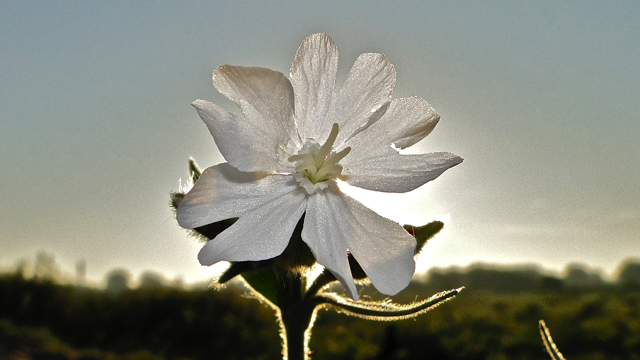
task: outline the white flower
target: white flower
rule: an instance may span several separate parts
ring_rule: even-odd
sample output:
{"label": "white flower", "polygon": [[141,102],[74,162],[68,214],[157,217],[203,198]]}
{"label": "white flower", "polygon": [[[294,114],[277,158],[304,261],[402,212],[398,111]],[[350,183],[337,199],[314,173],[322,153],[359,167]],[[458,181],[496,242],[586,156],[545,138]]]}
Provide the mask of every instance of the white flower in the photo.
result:
{"label": "white flower", "polygon": [[226,162],[206,169],[180,204],[177,213],[177,220],[182,227],[193,228],[230,218],[239,218],[234,224],[205,245],[197,257],[204,266],[221,261],[257,261],[276,257],[284,251],[298,221],[306,211],[301,237],[318,261],[339,279],[353,299],[359,298],[348,262],[348,252],[353,255],[379,292],[392,296],[407,286],[414,272],[415,239],[398,224],[377,214],[340,191],[336,179],[366,189],[387,192],[405,192],[415,189],[463,161],[451,153],[400,155],[397,150],[411,146],[427,136],[438,122],[439,116],[425,100],[415,97],[390,100],[395,81],[395,69],[383,54],[368,53],[359,56],[341,87],[336,88],[338,50],[328,34],[314,34],[304,40],[297,52],[288,79],[280,72],[258,67],[219,66],[213,73],[213,83],[217,90],[240,106],[242,116],[238,117],[207,101],[197,100],[192,104],[210,131]]}

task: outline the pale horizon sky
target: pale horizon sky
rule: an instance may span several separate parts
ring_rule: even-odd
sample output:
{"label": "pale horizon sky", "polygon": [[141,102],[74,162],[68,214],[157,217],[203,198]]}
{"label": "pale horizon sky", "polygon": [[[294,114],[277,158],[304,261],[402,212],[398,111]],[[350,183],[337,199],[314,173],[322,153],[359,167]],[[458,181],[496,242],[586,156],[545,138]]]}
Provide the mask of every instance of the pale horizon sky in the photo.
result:
{"label": "pale horizon sky", "polygon": [[418,96],[430,101],[442,119],[432,134],[412,151],[450,151],[466,161],[420,189],[399,196],[359,194],[358,199],[396,221],[418,225],[434,218],[446,219],[444,231],[428,244],[417,267],[422,271],[434,266],[467,265],[476,262],[504,264],[534,263],[557,272],[576,261],[611,274],[624,259],[640,256],[640,3],[634,1],[530,2],[407,1],[239,2],[206,1],[166,2],[92,2],[0,2],[0,195],[4,203],[0,211],[0,268],[10,267],[43,251],[53,254],[64,271],[73,275],[75,263],[84,258],[89,279],[100,280],[113,268],[127,268],[136,276],[146,270],[161,272],[169,279],[180,277],[189,282],[213,278],[213,270],[199,265],[196,255],[202,245],[177,226],[168,204],[169,194],[187,174],[187,160],[192,155],[203,169],[223,161],[212,139],[190,102],[204,98],[234,112],[237,108],[214,89],[210,75],[218,64],[267,67],[287,73],[300,42],[311,33],[328,32],[340,50],[339,73],[343,76],[362,52],[383,52],[395,66],[398,78],[393,97]]}

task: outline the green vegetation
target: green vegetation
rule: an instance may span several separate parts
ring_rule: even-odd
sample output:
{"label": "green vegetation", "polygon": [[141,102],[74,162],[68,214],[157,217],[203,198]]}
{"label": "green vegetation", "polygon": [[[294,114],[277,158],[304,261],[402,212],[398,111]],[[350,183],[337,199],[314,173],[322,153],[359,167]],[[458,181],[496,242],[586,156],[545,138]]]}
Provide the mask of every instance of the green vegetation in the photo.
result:
{"label": "green vegetation", "polygon": [[[392,322],[372,322],[340,314],[330,309],[319,311],[310,346],[316,359],[547,359],[538,330],[538,320],[545,319],[561,352],[570,360],[621,359],[640,359],[640,283],[634,273],[637,264],[629,264],[621,270],[617,283],[606,283],[590,274],[569,271],[564,279],[545,276],[534,270],[501,270],[477,267],[464,270],[431,271],[428,282],[415,282],[395,300],[404,303],[426,298],[436,292],[465,285],[466,289],[455,299],[415,319]],[[136,289],[129,289],[122,272],[112,273],[114,285],[117,275],[124,278],[109,291],[59,284],[37,278],[27,279],[18,273],[0,276],[0,359],[186,359],[279,359],[281,348],[273,309],[247,296],[247,290],[236,283],[219,291],[210,289],[187,290],[151,282]]]}

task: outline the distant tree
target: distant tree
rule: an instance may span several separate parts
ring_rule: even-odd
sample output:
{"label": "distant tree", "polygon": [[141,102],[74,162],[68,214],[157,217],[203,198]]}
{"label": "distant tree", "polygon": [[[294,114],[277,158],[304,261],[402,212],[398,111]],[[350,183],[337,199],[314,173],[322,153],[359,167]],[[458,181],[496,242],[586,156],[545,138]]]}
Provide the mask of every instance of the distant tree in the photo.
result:
{"label": "distant tree", "polygon": [[36,279],[48,281],[54,281],[58,279],[60,274],[59,269],[55,261],[54,255],[43,251],[42,251],[37,254],[34,272],[34,276]]}
{"label": "distant tree", "polygon": [[440,291],[446,289],[457,288],[461,286],[465,285],[465,276],[457,269],[433,269],[429,271],[428,278],[428,282]]}
{"label": "distant tree", "polygon": [[589,270],[586,266],[581,264],[573,263],[574,264],[569,264],[565,270],[564,283],[569,286],[586,286],[601,285],[603,281],[599,273]]}
{"label": "distant tree", "polygon": [[618,272],[617,281],[618,283],[623,285],[636,287],[640,287],[640,260],[626,260],[621,264]]}
{"label": "distant tree", "polygon": [[86,260],[82,259],[76,262],[76,285],[82,285],[85,283],[86,277]]}
{"label": "distant tree", "polygon": [[544,291],[558,292],[563,290],[564,286],[564,284],[563,280],[553,276],[542,276],[539,281],[541,289]]}
{"label": "distant tree", "polygon": [[172,281],[171,280],[170,286],[179,289],[184,289],[185,287],[185,282],[183,277],[179,276]]}
{"label": "distant tree", "polygon": [[533,289],[536,285],[536,283],[541,276],[537,270],[533,269],[515,269],[489,268],[481,266],[470,267],[467,273],[467,285],[471,288],[475,288],[496,291],[524,291]]}
{"label": "distant tree", "polygon": [[142,274],[140,279],[139,288],[148,289],[160,288],[165,287],[167,283],[165,279],[161,274],[151,271],[147,271]]}
{"label": "distant tree", "polygon": [[15,269],[15,274],[21,278],[24,279],[26,278],[30,268],[30,265],[28,261],[24,259],[20,259],[16,264]]}
{"label": "distant tree", "polygon": [[107,280],[106,291],[117,294],[129,289],[129,283],[131,276],[127,270],[123,269],[115,269],[110,272],[107,276]]}

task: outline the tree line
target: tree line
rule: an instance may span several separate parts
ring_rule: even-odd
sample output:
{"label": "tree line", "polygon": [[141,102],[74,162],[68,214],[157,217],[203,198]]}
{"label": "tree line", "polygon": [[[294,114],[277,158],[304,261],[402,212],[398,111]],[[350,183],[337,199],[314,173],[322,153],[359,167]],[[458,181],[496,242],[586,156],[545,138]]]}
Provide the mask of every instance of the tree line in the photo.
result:
{"label": "tree line", "polygon": [[[462,269],[435,269],[394,298],[395,302],[407,303],[443,290],[466,286],[457,298],[416,319],[389,323],[373,323],[327,310],[320,311],[310,346],[315,358],[350,359],[545,359],[537,327],[537,320],[545,319],[559,347],[568,359],[625,359],[640,358],[640,280],[640,262],[626,261],[613,282],[604,281],[596,272],[577,266],[556,278],[534,268],[500,268],[477,265]],[[124,270],[110,272],[104,289],[59,284],[44,276],[25,276],[20,270],[0,275],[0,359],[150,359],[280,359],[280,340],[272,309],[252,298],[242,284],[234,283],[220,290],[201,288],[184,289],[180,284],[168,283],[157,274],[148,273],[140,278],[137,287],[132,287],[130,275]],[[372,288],[362,298],[379,296]]]}

